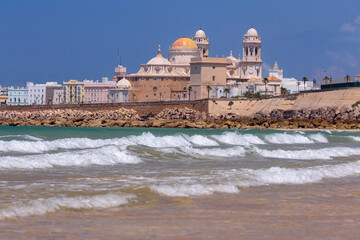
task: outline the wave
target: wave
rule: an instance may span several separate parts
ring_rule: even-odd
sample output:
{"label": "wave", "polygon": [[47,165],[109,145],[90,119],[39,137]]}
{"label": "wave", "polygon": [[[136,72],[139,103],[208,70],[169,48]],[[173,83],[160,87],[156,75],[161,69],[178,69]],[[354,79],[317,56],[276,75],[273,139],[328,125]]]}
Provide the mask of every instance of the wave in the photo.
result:
{"label": "wave", "polygon": [[23,139],[35,141],[40,141],[44,139],[30,135],[3,135],[5,136],[0,136],[0,139],[12,139],[16,138],[19,139]]}
{"label": "wave", "polygon": [[302,184],[319,182],[326,178],[330,179],[334,179],[351,176],[358,175],[360,174],[360,161],[355,162],[333,165],[329,165],[313,167],[292,169],[288,168],[272,167],[268,169],[260,170],[247,170],[248,174],[252,175],[253,180],[255,180],[252,185],[283,184]]}
{"label": "wave", "polygon": [[84,150],[80,151],[68,152],[57,153],[49,154],[49,153],[37,155],[16,156],[10,156],[0,157],[0,169],[37,169],[50,168],[60,166],[62,167],[67,166],[78,166],[101,165],[113,165],[121,163],[128,164],[134,164],[142,162],[138,157],[130,154],[125,150],[121,151],[118,147],[112,146],[107,146],[98,149]]}
{"label": "wave", "polygon": [[326,160],[335,157],[344,157],[360,155],[360,149],[351,148],[347,147],[336,147],[332,148],[315,149],[297,150],[284,150],[280,149],[276,150],[268,150],[264,149],[254,148],[254,151],[261,155],[265,157],[273,158],[290,159],[299,159],[303,160],[320,159]]}
{"label": "wave", "polygon": [[247,146],[257,144],[265,144],[265,142],[258,137],[251,134],[240,134],[233,132],[226,132],[220,135],[212,135],[213,138],[221,142],[226,144],[233,145]]}
{"label": "wave", "polygon": [[317,142],[322,143],[326,143],[330,142],[328,140],[323,134],[317,133],[318,134],[313,134],[309,135],[309,138]]}
{"label": "wave", "polygon": [[351,139],[357,142],[360,142],[360,137],[356,136],[350,136]]}
{"label": "wave", "polygon": [[232,185],[214,184],[209,185],[203,184],[191,184],[187,185],[183,184],[176,184],[174,185],[154,185],[150,186],[151,190],[162,195],[173,197],[187,197],[191,196],[210,195],[214,193],[214,192],[229,193],[237,193],[240,191],[239,190],[236,186]]}
{"label": "wave", "polygon": [[69,138],[46,141],[21,141],[17,140],[5,141],[0,140],[0,152],[10,152],[33,153],[41,153],[65,149],[67,150],[72,149],[88,149],[101,147],[111,145],[126,147],[132,145],[138,145],[155,148],[176,147],[182,147],[194,145],[205,146],[219,146],[215,141],[201,135],[187,136],[156,136],[151,133],[144,133],[139,136],[132,136],[120,138],[108,139],[71,138]]}
{"label": "wave", "polygon": [[203,156],[218,157],[228,157],[241,156],[245,156],[246,151],[243,147],[237,146],[239,147],[225,148],[203,148],[199,149],[195,148],[186,148],[181,150],[184,151],[189,154],[193,155],[194,154]]}
{"label": "wave", "polygon": [[193,135],[195,136],[187,137],[187,140],[196,145],[203,146],[219,146],[219,144],[215,141],[208,138],[204,136],[198,135]]}
{"label": "wave", "polygon": [[307,144],[314,143],[314,141],[305,136],[299,134],[291,135],[293,134],[281,133],[274,133],[276,134],[272,134],[265,136],[265,138],[268,142],[276,144],[294,144],[298,143]]}
{"label": "wave", "polygon": [[10,206],[10,207],[0,210],[0,220],[3,220],[7,218],[22,217],[37,215],[43,215],[47,213],[58,211],[62,208],[75,209],[84,209],[103,208],[107,208],[116,207],[127,204],[129,200],[135,197],[134,195],[116,194],[105,194],[103,195],[87,196],[65,197],[55,197],[44,199],[38,199],[29,201],[27,204],[23,205]]}

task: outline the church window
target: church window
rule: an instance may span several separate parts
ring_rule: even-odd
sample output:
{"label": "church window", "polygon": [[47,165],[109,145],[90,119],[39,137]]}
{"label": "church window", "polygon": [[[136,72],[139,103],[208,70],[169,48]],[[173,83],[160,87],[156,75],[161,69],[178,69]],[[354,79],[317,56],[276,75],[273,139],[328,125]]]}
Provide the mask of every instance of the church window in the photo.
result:
{"label": "church window", "polygon": [[246,56],[248,56],[248,48],[246,48]]}
{"label": "church window", "polygon": [[252,48],[250,48],[251,56],[253,56],[253,53],[254,49]]}
{"label": "church window", "polygon": [[157,91],[157,87],[155,85],[153,88],[153,91]]}
{"label": "church window", "polygon": [[152,79],[155,81],[158,79],[155,77]]}
{"label": "church window", "polygon": [[258,48],[256,46],[255,51],[255,56],[259,55],[258,54]]}
{"label": "church window", "polygon": [[212,76],[212,80],[215,81],[215,76]]}
{"label": "church window", "polygon": [[215,69],[215,66],[213,66],[213,69]]}

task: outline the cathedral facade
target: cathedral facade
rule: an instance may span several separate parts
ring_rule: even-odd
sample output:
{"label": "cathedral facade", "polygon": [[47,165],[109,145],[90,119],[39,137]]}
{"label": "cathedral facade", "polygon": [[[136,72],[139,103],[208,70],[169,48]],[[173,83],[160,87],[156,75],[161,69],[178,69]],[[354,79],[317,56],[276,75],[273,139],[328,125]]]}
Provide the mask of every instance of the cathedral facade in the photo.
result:
{"label": "cathedral facade", "polygon": [[[168,58],[163,57],[160,47],[158,48],[157,55],[145,64],[141,64],[140,68],[138,72],[127,76],[131,84],[130,97],[130,101],[139,102],[179,100],[188,100],[191,91],[190,82],[190,65],[192,59],[200,59],[209,57],[210,43],[209,39],[203,30],[201,29],[197,31],[192,39],[184,37],[176,40],[169,49]],[[232,88],[244,88],[247,81],[251,79],[262,79],[261,41],[260,37],[254,28],[250,28],[244,36],[242,44],[242,59],[233,57],[231,52],[229,57],[222,58],[226,63],[226,70],[221,78],[223,78],[223,88],[229,86]],[[218,62],[213,59],[212,61]]]}

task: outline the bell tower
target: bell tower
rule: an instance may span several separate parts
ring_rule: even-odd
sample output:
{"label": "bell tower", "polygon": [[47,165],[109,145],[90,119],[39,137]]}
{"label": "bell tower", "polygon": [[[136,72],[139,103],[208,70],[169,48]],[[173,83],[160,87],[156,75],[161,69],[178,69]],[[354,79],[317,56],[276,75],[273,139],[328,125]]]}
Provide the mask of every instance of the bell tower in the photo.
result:
{"label": "bell tower", "polygon": [[206,35],[204,31],[200,28],[195,34],[193,38],[194,41],[197,45],[200,52],[200,56],[203,57],[208,57],[209,55],[209,49],[210,43],[209,45],[209,40]]}
{"label": "bell tower", "polygon": [[257,32],[254,28],[250,28],[246,34],[244,35],[243,42],[243,58],[241,63],[240,76],[242,78],[250,79],[251,78],[255,78],[259,79],[262,78],[262,71],[261,48],[261,39]]}

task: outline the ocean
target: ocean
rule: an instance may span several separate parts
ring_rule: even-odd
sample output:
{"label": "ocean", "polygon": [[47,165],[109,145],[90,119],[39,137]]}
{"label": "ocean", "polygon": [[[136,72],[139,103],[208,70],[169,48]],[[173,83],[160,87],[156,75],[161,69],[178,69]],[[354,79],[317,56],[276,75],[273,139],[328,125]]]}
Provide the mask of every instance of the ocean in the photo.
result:
{"label": "ocean", "polygon": [[0,127],[0,239],[339,239],[356,237],[360,232],[360,132],[338,131],[225,130],[122,128],[60,128],[30,127]]}

